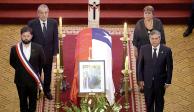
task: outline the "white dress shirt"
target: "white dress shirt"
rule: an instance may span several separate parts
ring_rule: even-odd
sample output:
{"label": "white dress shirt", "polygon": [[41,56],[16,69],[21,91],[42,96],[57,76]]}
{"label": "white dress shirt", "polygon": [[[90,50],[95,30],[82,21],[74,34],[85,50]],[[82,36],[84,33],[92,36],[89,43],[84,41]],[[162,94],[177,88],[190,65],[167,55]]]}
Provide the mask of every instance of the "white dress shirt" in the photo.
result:
{"label": "white dress shirt", "polygon": [[31,53],[31,43],[29,43],[29,46],[24,46],[26,45],[22,44],[23,50],[23,52],[27,60],[29,61]]}
{"label": "white dress shirt", "polygon": [[157,47],[153,47],[152,45],[152,56],[153,58],[154,49],[156,48],[157,49],[156,52],[156,56],[158,57],[160,47],[160,43]]}
{"label": "white dress shirt", "polygon": [[43,24],[44,22],[47,30],[47,20],[45,21],[41,21],[40,19],[40,22],[42,30],[43,32],[43,26],[44,26]]}

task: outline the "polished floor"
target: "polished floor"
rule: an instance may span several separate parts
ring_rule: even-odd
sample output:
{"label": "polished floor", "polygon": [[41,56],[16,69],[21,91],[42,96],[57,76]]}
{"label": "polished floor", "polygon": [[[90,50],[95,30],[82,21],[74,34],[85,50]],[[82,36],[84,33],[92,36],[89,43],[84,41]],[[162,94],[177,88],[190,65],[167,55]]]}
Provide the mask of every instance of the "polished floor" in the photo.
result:
{"label": "polished floor", "polygon": [[[165,111],[163,112],[194,112],[194,57],[194,33],[192,33],[189,37],[185,38],[183,38],[182,34],[186,28],[186,26],[184,25],[164,25],[165,32],[166,36],[167,46],[171,47],[173,52],[174,66],[173,78],[172,85],[167,89],[165,97]],[[9,63],[9,59],[10,47],[16,43],[20,39],[19,32],[20,34],[20,29],[23,25],[0,25],[0,80],[0,112],[19,112],[19,108],[17,92],[15,86],[13,82],[14,72],[12,68],[10,67]],[[134,24],[129,26],[134,27]]]}

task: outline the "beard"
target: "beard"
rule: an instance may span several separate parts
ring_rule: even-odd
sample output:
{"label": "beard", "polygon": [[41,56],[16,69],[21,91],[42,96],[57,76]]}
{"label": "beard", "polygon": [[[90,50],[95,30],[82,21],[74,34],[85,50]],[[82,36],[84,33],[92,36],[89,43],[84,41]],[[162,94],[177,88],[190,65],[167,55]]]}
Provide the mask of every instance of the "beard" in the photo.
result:
{"label": "beard", "polygon": [[28,44],[32,41],[30,40],[22,40],[22,43],[27,44]]}

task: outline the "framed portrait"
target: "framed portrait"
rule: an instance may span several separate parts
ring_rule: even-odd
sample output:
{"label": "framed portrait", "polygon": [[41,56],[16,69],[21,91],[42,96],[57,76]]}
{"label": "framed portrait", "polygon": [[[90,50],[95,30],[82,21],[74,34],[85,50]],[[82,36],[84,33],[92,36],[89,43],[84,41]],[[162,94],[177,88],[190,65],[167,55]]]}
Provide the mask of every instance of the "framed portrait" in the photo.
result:
{"label": "framed portrait", "polygon": [[105,83],[105,61],[103,60],[88,60],[86,61],[80,61],[79,64],[79,94],[86,93],[105,93],[105,86],[106,88]]}

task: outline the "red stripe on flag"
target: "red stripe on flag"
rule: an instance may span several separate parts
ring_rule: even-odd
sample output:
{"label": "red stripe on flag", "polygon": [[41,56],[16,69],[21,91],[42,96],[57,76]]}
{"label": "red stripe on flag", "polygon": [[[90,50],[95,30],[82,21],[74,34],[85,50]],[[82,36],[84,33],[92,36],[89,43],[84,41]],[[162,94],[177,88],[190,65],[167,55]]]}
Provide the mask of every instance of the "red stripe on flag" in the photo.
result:
{"label": "red stripe on flag", "polygon": [[79,61],[82,60],[88,60],[90,51],[89,48],[92,48],[92,29],[90,28],[82,30],[77,36],[76,39],[76,44],[75,57],[75,61],[74,76],[72,84],[72,86],[70,94],[70,98],[76,105],[77,103],[77,99],[79,87],[78,89],[78,71]]}

